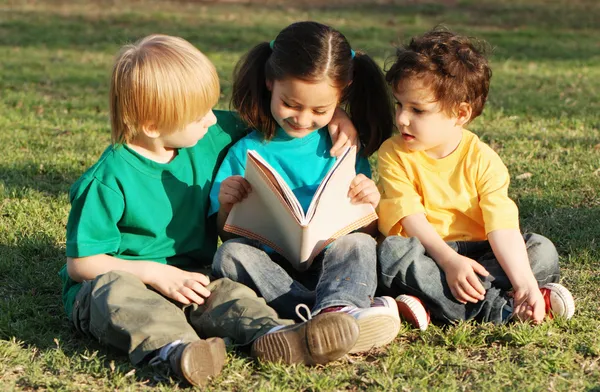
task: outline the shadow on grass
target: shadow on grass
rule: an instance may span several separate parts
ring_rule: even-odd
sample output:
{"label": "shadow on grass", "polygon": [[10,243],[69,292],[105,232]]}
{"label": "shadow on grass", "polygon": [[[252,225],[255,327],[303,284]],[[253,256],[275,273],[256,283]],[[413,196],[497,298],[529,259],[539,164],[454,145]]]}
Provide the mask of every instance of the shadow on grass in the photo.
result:
{"label": "shadow on grass", "polygon": [[[58,273],[65,261],[65,248],[57,245],[55,240],[40,233],[34,237],[22,238],[13,247],[0,243],[0,320],[0,340],[10,341],[14,339],[30,352],[42,353],[60,349],[67,357],[85,361],[100,360],[104,369],[94,369],[95,372],[111,371],[117,370],[124,374],[133,368],[126,355],[101,345],[96,341],[77,332],[67,318],[62,304],[61,283]],[[144,381],[148,386],[158,382],[153,377],[152,369],[143,366],[136,370],[135,376],[138,381]],[[36,387],[27,383],[27,377],[21,381],[21,387]],[[51,367],[50,371],[60,371],[60,367]]]}
{"label": "shadow on grass", "polygon": [[552,201],[528,196],[519,198],[518,202],[523,231],[534,232],[541,234],[552,240],[561,255],[569,258],[573,258],[581,263],[600,265],[600,216],[600,206],[580,207],[572,207],[556,206]]}
{"label": "shadow on grass", "polygon": [[20,163],[22,164],[9,166],[0,164],[0,183],[3,183],[7,193],[14,191],[18,192],[26,188],[35,190],[55,197],[64,194],[68,194],[71,185],[83,174],[84,170],[76,171],[71,168],[47,164],[42,165],[30,163]]}

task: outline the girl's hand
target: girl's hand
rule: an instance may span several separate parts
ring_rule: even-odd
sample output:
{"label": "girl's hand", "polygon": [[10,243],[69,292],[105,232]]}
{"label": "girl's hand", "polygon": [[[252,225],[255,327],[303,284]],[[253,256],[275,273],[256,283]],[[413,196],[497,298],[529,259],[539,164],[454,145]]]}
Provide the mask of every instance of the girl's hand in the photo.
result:
{"label": "girl's hand", "polygon": [[445,262],[443,268],[446,276],[446,280],[453,295],[458,301],[464,304],[468,302],[475,303],[485,298],[486,291],[477,275],[488,276],[489,274],[483,266],[474,260],[456,253],[453,257]]}
{"label": "girl's hand", "polygon": [[381,197],[378,189],[374,181],[370,179],[363,174],[359,174],[352,180],[348,194],[348,197],[350,197],[352,203],[358,204],[365,203],[370,203],[376,209]]}
{"label": "girl's hand", "polygon": [[353,146],[359,146],[359,142],[358,133],[352,122],[346,112],[342,109],[338,107],[335,110],[332,118],[328,125],[329,134],[333,143],[333,146],[330,151],[331,157],[338,156],[348,147]]}
{"label": "girl's hand", "polygon": [[247,180],[243,177],[238,175],[230,176],[221,183],[218,198],[220,204],[220,208],[228,213],[232,210],[233,205],[245,199],[251,191],[251,187]]}
{"label": "girl's hand", "polygon": [[172,299],[186,305],[191,303],[195,303],[200,305],[204,303],[204,298],[209,297],[211,293],[206,287],[210,282],[208,277],[199,273],[185,271],[173,266],[152,262],[148,265],[146,273],[148,284],[164,296]]}

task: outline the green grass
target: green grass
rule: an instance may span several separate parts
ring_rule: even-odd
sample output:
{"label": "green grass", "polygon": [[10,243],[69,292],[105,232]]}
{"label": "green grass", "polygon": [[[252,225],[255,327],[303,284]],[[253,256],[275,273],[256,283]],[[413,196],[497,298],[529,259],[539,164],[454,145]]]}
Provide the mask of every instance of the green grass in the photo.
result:
{"label": "green grass", "polygon": [[[179,386],[157,378],[148,368],[133,369],[127,358],[75,333],[63,315],[57,272],[64,263],[66,221],[69,208],[67,193],[70,186],[98,157],[109,141],[107,99],[110,65],[119,45],[156,32],[183,36],[204,51],[218,67],[224,92],[219,107],[227,108],[233,65],[242,53],[258,42],[271,40],[279,30],[295,20],[315,19],[333,25],[345,33],[354,47],[366,50],[382,63],[393,51],[392,45],[441,23],[459,32],[487,39],[494,49],[491,59],[494,71],[490,99],[483,116],[470,127],[499,153],[512,173],[511,195],[519,205],[523,230],[541,233],[551,238],[559,248],[563,280],[576,296],[577,310],[573,320],[555,320],[538,327],[516,324],[501,327],[463,323],[448,327],[432,327],[423,334],[404,326],[397,339],[385,349],[316,368],[292,367],[255,363],[242,353],[231,351],[229,365],[208,389],[245,391],[422,390],[577,390],[600,391],[600,184],[600,4],[594,0],[449,0],[439,3],[386,1],[352,7],[339,0],[324,8],[305,1],[289,7],[281,1],[264,0],[268,5],[219,4],[188,2],[127,1],[69,2],[0,0],[0,265],[0,390],[177,390]],[[517,180],[521,173],[532,173],[529,179]]]}

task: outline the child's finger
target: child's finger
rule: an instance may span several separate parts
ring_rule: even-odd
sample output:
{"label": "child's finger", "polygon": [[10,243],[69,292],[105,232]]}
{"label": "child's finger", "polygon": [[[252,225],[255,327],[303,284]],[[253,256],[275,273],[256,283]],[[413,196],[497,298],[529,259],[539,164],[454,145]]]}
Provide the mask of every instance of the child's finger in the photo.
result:
{"label": "child's finger", "polygon": [[364,174],[360,173],[359,172],[352,180],[350,186],[351,189],[356,187],[364,182],[370,180]]}
{"label": "child's finger", "polygon": [[184,295],[179,292],[175,292],[167,296],[171,297],[170,298],[180,303],[185,305],[189,305],[190,304],[190,300],[184,296]]}
{"label": "child's finger", "polygon": [[471,265],[474,271],[478,274],[482,276],[488,276],[489,274],[489,272],[479,263],[474,260],[470,259],[471,261]]}
{"label": "child's finger", "polygon": [[185,282],[185,286],[193,290],[194,292],[203,297],[209,297],[211,293],[208,289],[201,284],[196,281],[192,280],[188,280]]}
{"label": "child's finger", "polygon": [[462,291],[462,298],[467,301],[470,302],[475,303],[479,302],[479,293],[467,282],[463,283],[460,283],[460,288]]}
{"label": "child's finger", "polygon": [[204,303],[204,299],[195,292],[191,288],[187,287],[183,287],[178,291],[190,301],[194,303],[196,303],[200,305]]}
{"label": "child's finger", "polygon": [[466,297],[463,291],[460,286],[456,286],[453,291],[451,288],[451,290],[455,298],[460,302],[464,304],[467,302]]}
{"label": "child's finger", "polygon": [[210,282],[210,278],[207,276],[201,273],[193,272],[190,273],[191,278],[203,285],[203,286],[207,286]]}
{"label": "child's finger", "polygon": [[367,204],[365,203],[373,204],[375,207],[379,202],[380,196],[377,190],[370,187],[365,189],[364,189],[355,197],[350,200],[354,203],[361,204]]}
{"label": "child's finger", "polygon": [[241,191],[247,193],[251,191],[251,186],[250,184],[244,177],[240,176],[231,176],[233,177],[229,177],[227,183],[224,182],[223,184],[226,184],[226,188],[231,189],[236,189]]}
{"label": "child's finger", "polygon": [[330,156],[338,156],[343,150],[343,148],[348,140],[346,134],[339,132],[339,126],[336,124],[328,124],[328,128],[331,139],[333,141],[333,145],[330,151]]}
{"label": "child's finger", "polygon": [[479,279],[475,274],[468,274],[467,279],[468,283],[478,292],[478,296],[480,300],[483,300],[486,292],[485,288],[484,288]]}

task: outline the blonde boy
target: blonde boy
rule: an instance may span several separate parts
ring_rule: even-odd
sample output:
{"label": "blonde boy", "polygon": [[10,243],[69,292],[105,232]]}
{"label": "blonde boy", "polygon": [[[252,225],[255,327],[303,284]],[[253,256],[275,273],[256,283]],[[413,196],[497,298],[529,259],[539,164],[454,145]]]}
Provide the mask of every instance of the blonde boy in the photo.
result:
{"label": "blonde boy", "polygon": [[[128,354],[134,366],[149,358],[151,363],[168,362],[177,377],[194,385],[203,385],[209,377],[218,374],[223,366],[226,355],[223,336],[241,345],[262,342],[259,357],[289,363],[321,363],[340,357],[351,348],[358,335],[358,328],[352,317],[314,318],[306,323],[293,325],[291,321],[279,319],[273,310],[249,288],[226,279],[211,281],[199,271],[202,266],[210,265],[217,246],[217,233],[214,219],[207,218],[209,194],[214,175],[229,146],[244,134],[244,126],[230,112],[212,112],[219,97],[219,83],[215,68],[205,56],[184,39],[162,35],[152,35],[122,49],[114,64],[110,92],[110,109],[113,141],[100,158],[71,188],[70,196],[72,207],[67,225],[67,263],[60,273],[63,283],[63,300],[67,314],[78,330]],[[338,339],[338,328],[348,328],[356,333]]]}
{"label": "blonde boy", "polygon": [[[539,323],[551,311],[566,317],[572,317],[574,306],[573,299],[567,289],[556,283],[559,279],[558,255],[551,241],[538,234],[520,234],[517,205],[508,197],[509,173],[499,156],[464,127],[482,112],[488,93],[491,71],[483,52],[472,40],[442,29],[436,29],[413,39],[408,46],[398,49],[394,63],[385,75],[396,100],[396,122],[400,134],[386,141],[379,150],[378,161],[382,197],[379,207],[379,229],[387,237],[379,249],[380,281],[390,295],[409,294],[420,300],[429,311],[433,319],[443,322],[472,319],[502,324],[514,317]],[[412,321],[422,329],[428,321],[426,317],[419,317],[419,302],[412,302]],[[399,306],[408,302],[405,295],[398,298]]]}

